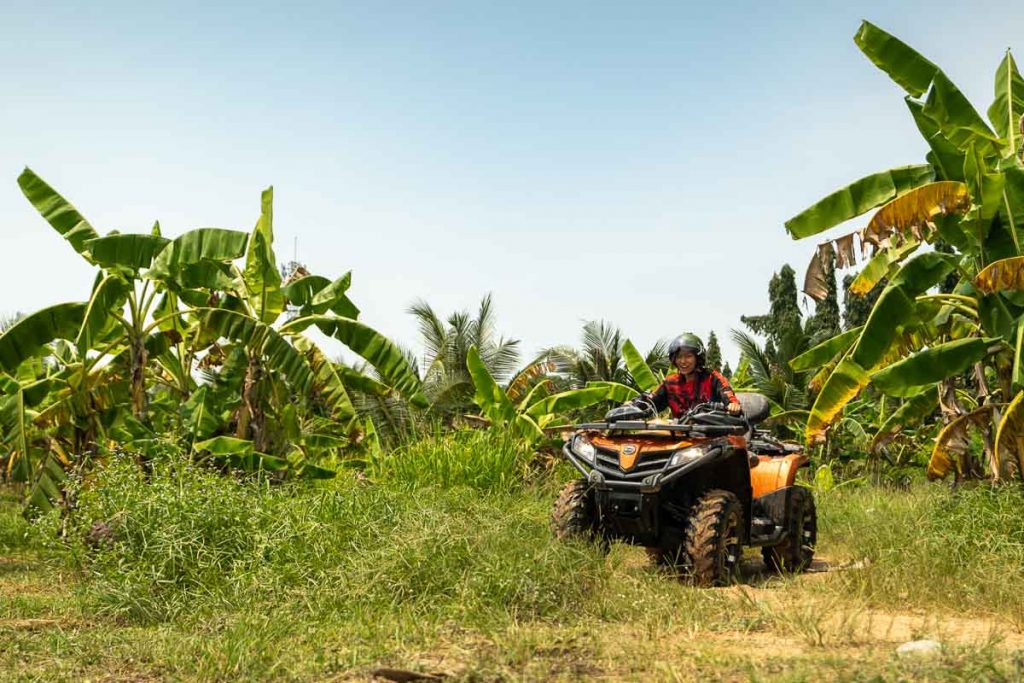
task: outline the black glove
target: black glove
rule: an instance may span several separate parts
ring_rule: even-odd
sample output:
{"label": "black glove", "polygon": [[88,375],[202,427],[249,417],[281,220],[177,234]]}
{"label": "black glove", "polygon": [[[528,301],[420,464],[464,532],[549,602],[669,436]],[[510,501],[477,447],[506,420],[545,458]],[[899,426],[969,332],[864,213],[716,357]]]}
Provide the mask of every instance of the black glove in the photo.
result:
{"label": "black glove", "polygon": [[642,393],[629,401],[630,404],[639,407],[645,408],[653,405],[652,395],[648,393]]}

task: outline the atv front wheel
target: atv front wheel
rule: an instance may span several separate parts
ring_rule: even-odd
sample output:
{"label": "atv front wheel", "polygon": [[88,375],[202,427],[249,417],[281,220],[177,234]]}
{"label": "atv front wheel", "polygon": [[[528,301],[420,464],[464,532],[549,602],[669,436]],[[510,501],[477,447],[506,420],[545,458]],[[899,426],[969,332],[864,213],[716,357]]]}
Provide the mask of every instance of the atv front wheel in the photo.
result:
{"label": "atv front wheel", "polygon": [[590,541],[598,538],[596,512],[592,494],[589,483],[586,479],[577,479],[565,485],[561,491],[553,507],[551,523],[556,538],[560,540],[577,539]]}
{"label": "atv front wheel", "polygon": [[721,490],[711,490],[702,495],[691,509],[686,530],[685,547],[691,575],[696,584],[705,586],[726,584],[738,573],[742,549],[738,539],[743,517],[741,504],[735,494]]}
{"label": "atv front wheel", "polygon": [[766,567],[772,571],[797,573],[805,570],[810,564],[813,558],[817,532],[816,510],[813,494],[809,490],[802,487],[797,487],[792,491],[786,521],[788,532],[786,539],[777,545],[762,548],[762,554]]}

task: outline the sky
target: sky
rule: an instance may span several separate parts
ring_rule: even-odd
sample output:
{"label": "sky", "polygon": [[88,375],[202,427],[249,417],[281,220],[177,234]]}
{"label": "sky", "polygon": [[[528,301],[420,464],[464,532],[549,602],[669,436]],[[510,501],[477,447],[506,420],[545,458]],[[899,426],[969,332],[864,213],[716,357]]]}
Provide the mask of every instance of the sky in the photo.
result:
{"label": "sky", "polygon": [[28,205],[15,180],[28,165],[78,207],[98,231],[146,231],[158,219],[167,237],[201,226],[251,230],[259,214],[260,190],[275,189],[275,238],[280,260],[296,257],[313,272],[333,278],[352,270],[351,297],[362,310],[362,321],[420,352],[411,303],[422,298],[444,317],[492,293],[500,334],[521,340],[524,361],[545,346],[577,343],[586,320],[614,322],[642,349],[684,331],[715,332],[734,367],[738,353],[728,337],[741,316],[766,313],[768,279],[787,262],[801,278],[817,240],[792,241],[783,222],[832,190],[871,172],[922,161],[926,149],[905,108],[902,91],[860,53],[851,39],[864,18],[895,34],[941,67],[983,112],[992,101],[993,74],[1008,47],[1024,61],[1024,9],[1019,0],[843,2],[333,2],[313,3],[5,2],[0,33],[0,316],[88,298],[94,272]]}

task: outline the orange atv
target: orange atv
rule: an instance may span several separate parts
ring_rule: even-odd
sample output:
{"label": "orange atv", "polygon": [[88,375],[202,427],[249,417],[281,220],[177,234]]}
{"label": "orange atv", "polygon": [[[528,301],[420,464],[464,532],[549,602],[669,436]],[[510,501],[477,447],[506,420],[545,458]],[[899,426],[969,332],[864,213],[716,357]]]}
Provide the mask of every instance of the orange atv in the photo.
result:
{"label": "orange atv", "polygon": [[656,420],[653,404],[626,404],[607,412],[604,422],[581,424],[563,447],[563,454],[584,476],[564,486],[553,508],[553,525],[557,538],[580,537],[606,543],[615,540],[645,546],[660,563],[688,573],[700,585],[720,585],[728,582],[737,574],[743,545],[761,547],[765,563],[771,570],[799,572],[812,561],[816,539],[816,509],[811,491],[794,484],[797,469],[808,464],[800,446],[779,441],[753,426],[768,417],[769,403],[761,394],[739,393],[743,416],[730,416],[721,404],[699,404],[677,421]]}

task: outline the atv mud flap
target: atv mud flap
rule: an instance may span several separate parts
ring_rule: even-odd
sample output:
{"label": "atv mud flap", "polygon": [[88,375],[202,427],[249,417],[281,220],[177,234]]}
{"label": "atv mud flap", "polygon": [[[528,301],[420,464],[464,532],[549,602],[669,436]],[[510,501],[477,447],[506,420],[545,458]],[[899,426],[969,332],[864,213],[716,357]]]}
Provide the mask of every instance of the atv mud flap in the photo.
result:
{"label": "atv mud flap", "polygon": [[641,545],[656,545],[659,537],[660,529],[658,494],[597,488],[595,492],[595,500],[600,526],[608,538]]}
{"label": "atv mud flap", "polygon": [[789,527],[787,516],[791,507],[791,500],[793,492],[798,486],[786,486],[754,499],[752,505],[751,545],[773,545],[783,540],[786,536],[786,531]]}

